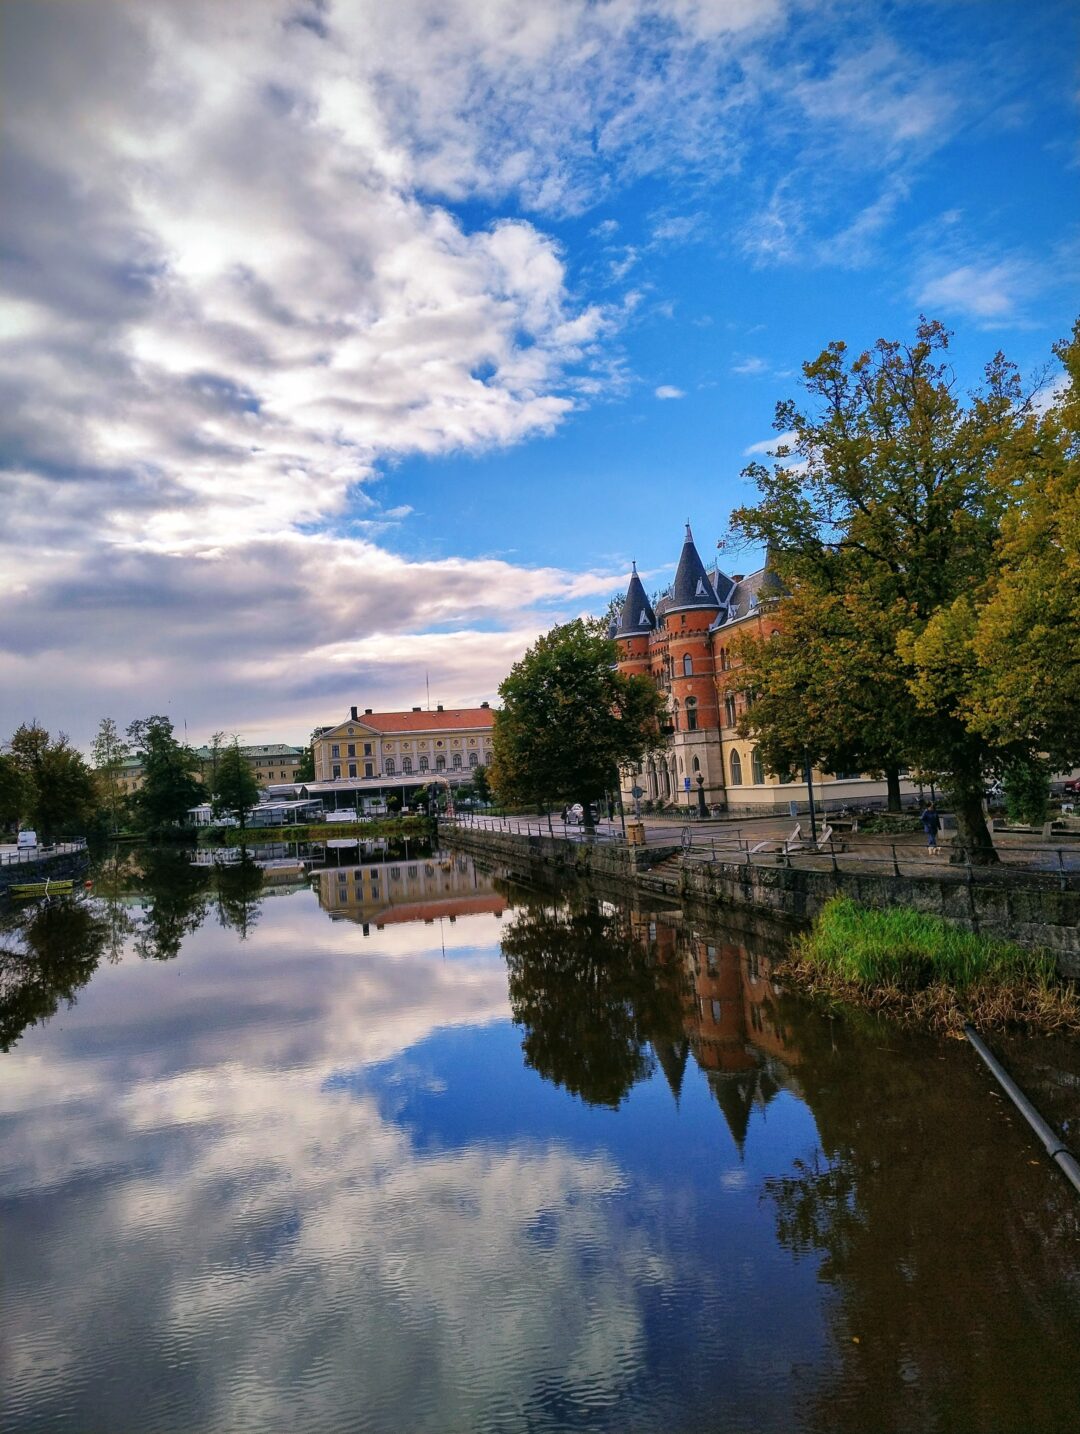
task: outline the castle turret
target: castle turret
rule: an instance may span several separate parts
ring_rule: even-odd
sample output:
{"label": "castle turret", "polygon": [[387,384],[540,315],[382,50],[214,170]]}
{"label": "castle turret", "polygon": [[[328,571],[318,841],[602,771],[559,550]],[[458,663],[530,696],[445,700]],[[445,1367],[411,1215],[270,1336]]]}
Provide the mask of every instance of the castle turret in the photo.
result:
{"label": "castle turret", "polygon": [[709,630],[721,608],[721,602],[696,548],[689,523],[687,523],[684,542],[664,619],[667,632],[671,680],[672,709],[677,732],[689,733],[714,729],[718,726],[712,647]]}
{"label": "castle turret", "polygon": [[614,636],[619,646],[619,670],[629,675],[638,674],[648,676],[650,672],[650,639],[656,628],[656,616],[639,577],[634,562],[629,580],[626,594]]}

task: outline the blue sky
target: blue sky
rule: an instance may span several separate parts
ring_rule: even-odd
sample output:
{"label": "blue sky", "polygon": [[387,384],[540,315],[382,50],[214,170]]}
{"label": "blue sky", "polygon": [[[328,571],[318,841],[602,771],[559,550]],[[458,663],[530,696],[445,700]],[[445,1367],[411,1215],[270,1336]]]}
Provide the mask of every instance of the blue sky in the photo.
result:
{"label": "blue sky", "polygon": [[33,715],[85,742],[100,718],[167,710],[197,738],[221,726],[251,739],[299,738],[352,703],[383,708],[420,702],[428,673],[434,699],[460,704],[489,698],[526,643],[553,620],[604,607],[632,559],[662,587],[689,517],[706,558],[748,489],[739,476],[751,449],[769,440],[775,401],[798,391],[799,365],[837,337],[855,347],[910,334],[921,311],[951,326],[957,378],[967,386],[998,347],[1034,376],[1079,311],[1077,18],[1070,3],[978,0],[875,4],[852,0],[496,0],[407,0],[391,8],[341,0],[166,0],[71,7],[13,1],[2,18],[10,123],[2,164],[3,323],[0,362],[9,621],[0,640],[0,732]]}

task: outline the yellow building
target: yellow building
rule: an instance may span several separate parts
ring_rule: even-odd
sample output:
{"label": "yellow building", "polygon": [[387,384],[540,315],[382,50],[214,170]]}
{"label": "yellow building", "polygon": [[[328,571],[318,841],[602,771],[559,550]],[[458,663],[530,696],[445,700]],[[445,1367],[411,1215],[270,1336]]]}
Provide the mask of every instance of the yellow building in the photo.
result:
{"label": "yellow building", "polygon": [[466,781],[470,772],[491,762],[494,713],[485,702],[479,708],[445,709],[440,705],[431,711],[416,707],[410,711],[377,713],[352,707],[348,718],[334,726],[322,729],[313,738],[316,782],[369,780],[385,784],[387,780],[404,785],[426,782],[435,776]]}

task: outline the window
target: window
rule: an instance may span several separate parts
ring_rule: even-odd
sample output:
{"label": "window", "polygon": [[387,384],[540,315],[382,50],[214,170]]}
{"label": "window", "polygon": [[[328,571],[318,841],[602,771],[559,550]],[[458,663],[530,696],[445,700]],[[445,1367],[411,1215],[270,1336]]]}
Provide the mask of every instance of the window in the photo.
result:
{"label": "window", "polygon": [[351,761],[348,765],[348,774],[350,778],[357,778],[357,764]]}
{"label": "window", "polygon": [[340,764],[334,764],[332,768],[332,779],[338,779],[341,775],[341,769]]}
{"label": "window", "polygon": [[722,1012],[721,1003],[717,998],[712,998],[710,1002],[710,1008],[712,1020],[715,1024],[721,1023]]}
{"label": "window", "polygon": [[445,772],[445,757],[441,755],[437,755],[436,760],[436,772]]}
{"label": "window", "polygon": [[692,769],[695,773],[700,771],[700,763],[699,758],[695,756],[692,761]]}
{"label": "window", "polygon": [[452,759],[452,765],[454,769],[462,769],[462,755],[458,752],[454,752]]}
{"label": "window", "polygon": [[412,758],[406,755],[402,760],[402,770],[403,774],[411,774],[413,769],[412,764]]}
{"label": "window", "polygon": [[331,754],[332,758],[336,758],[340,757],[340,744],[332,744],[331,749]]}
{"label": "window", "polygon": [[385,758],[384,769],[386,775],[395,775],[395,763],[394,758]]}
{"label": "window", "polygon": [[372,745],[371,743],[364,743],[364,756],[367,757],[372,756],[373,752]]}
{"label": "window", "polygon": [[754,784],[764,784],[765,780],[765,775],[762,760],[760,754],[759,749],[755,748],[752,753],[752,776]]}
{"label": "window", "polygon": [[469,757],[469,764],[470,768],[476,768],[479,764],[478,754],[475,752],[470,752]]}
{"label": "window", "polygon": [[356,748],[354,743],[349,743],[347,747],[347,753],[348,757],[356,757]]}
{"label": "window", "polygon": [[686,702],[687,731],[696,731],[698,728],[698,714],[697,710],[696,699],[692,698],[688,698]]}
{"label": "window", "polygon": [[374,774],[373,771],[373,762],[365,762],[365,778],[372,778]]}
{"label": "window", "polygon": [[691,654],[685,654],[683,658],[683,673],[684,677],[693,676],[693,663]]}
{"label": "window", "polygon": [[725,646],[720,649],[721,668],[726,671],[731,669],[730,656],[729,651]]}
{"label": "window", "polygon": [[419,758],[419,768],[420,772],[427,772],[429,769],[429,758],[425,755],[421,755]]}
{"label": "window", "polygon": [[725,698],[725,714],[727,726],[731,727],[735,726],[737,719],[737,709],[735,696],[729,693]]}
{"label": "window", "polygon": [[742,778],[741,759],[738,751],[732,751],[730,759],[731,786],[739,786],[742,784]]}
{"label": "window", "polygon": [[677,700],[672,705],[672,722],[674,731],[679,731],[680,705]]}

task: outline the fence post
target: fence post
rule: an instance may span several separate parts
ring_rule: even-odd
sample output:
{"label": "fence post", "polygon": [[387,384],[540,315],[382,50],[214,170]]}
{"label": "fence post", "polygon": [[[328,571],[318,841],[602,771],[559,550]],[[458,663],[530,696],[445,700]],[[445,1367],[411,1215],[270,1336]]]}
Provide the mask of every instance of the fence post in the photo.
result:
{"label": "fence post", "polygon": [[899,867],[896,852],[896,843],[890,843],[895,876],[899,877],[901,873]]}

